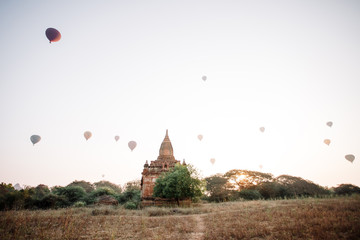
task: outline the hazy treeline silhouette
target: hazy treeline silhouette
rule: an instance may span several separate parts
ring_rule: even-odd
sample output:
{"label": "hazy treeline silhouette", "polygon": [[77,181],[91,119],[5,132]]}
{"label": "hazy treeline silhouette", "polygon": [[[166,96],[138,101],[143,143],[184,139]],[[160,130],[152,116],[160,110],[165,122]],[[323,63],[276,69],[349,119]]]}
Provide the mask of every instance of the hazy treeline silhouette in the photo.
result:
{"label": "hazy treeline silhouette", "polygon": [[288,175],[283,175],[276,177],[269,173],[265,173],[253,171],[235,169],[223,174],[218,174],[205,178],[207,191],[206,195],[203,199],[211,201],[218,202],[230,201],[240,199],[252,200],[259,199],[278,199],[302,197],[318,197],[330,195],[350,195],[356,193],[360,193],[360,187],[350,184],[340,184],[339,186],[328,189],[312,182],[301,178]]}
{"label": "hazy treeline silhouette", "polygon": [[[39,209],[52,209],[70,207],[80,207],[98,204],[107,204],[116,205],[121,204],[128,209],[137,209],[141,199],[140,180],[135,181],[131,181],[122,186],[106,181],[101,181],[93,183],[82,181],[74,181],[65,187],[57,186],[50,188],[48,186],[41,184],[36,187],[26,187],[20,190],[16,190],[12,184],[0,183],[0,210]],[[341,184],[335,187],[329,189],[316,184],[308,180],[288,175],[282,175],[275,178],[272,174],[253,171],[235,169],[223,174],[218,174],[205,178],[206,186],[206,191],[202,198],[204,200],[216,202],[232,201],[240,199],[250,200],[261,199],[277,199],[303,197],[318,197],[334,195],[343,195],[360,194],[360,187],[350,184]]]}
{"label": "hazy treeline silhouette", "polygon": [[122,187],[107,181],[102,181],[94,183],[83,181],[75,181],[64,187],[58,186],[50,188],[48,186],[41,184],[36,187],[26,187],[21,190],[17,190],[10,184],[0,183],[0,210],[23,209],[40,209],[61,208],[73,206],[78,207],[100,203],[101,204],[110,204],[115,205],[124,203],[126,208],[137,208],[140,201],[140,181],[132,181],[127,183]]}

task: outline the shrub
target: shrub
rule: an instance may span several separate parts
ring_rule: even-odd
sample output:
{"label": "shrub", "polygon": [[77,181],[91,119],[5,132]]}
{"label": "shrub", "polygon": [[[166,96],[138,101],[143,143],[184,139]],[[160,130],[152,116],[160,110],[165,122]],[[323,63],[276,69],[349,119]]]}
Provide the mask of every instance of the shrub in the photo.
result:
{"label": "shrub", "polygon": [[262,197],[262,196],[258,190],[245,189],[239,192],[239,197],[240,197],[246,200],[254,200],[261,199]]}
{"label": "shrub", "polygon": [[72,206],[77,207],[85,207],[86,205],[87,204],[83,201],[79,201],[73,204],[75,205]]}
{"label": "shrub", "polygon": [[127,202],[126,202],[124,206],[126,210],[127,209],[132,209],[130,210],[134,209],[137,209],[137,204],[135,202],[129,201]]}
{"label": "shrub", "polygon": [[106,187],[101,187],[97,189],[89,194],[88,195],[85,200],[87,204],[91,204],[95,203],[96,199],[101,196],[106,195],[114,196],[116,199],[116,194],[114,190],[110,188]]}

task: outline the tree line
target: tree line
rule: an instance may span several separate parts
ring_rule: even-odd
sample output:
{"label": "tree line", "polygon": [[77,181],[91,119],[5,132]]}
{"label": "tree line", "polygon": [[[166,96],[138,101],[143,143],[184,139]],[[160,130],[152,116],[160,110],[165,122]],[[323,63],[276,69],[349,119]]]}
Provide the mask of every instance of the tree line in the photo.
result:
{"label": "tree line", "polygon": [[12,184],[0,183],[0,210],[23,209],[50,209],[63,208],[72,206],[79,207],[96,204],[113,204],[111,205],[124,204],[125,208],[133,209],[137,208],[140,201],[140,181],[132,181],[127,183],[122,187],[107,181],[102,181],[94,183],[83,181],[74,181],[63,188],[63,186],[57,186],[50,188],[43,184],[41,184],[35,187],[26,187],[20,190],[15,190]]}
{"label": "tree line", "polygon": [[229,171],[224,174],[218,174],[205,178],[207,190],[203,198],[209,201],[220,202],[242,199],[250,200],[261,199],[278,199],[304,197],[319,197],[331,195],[350,195],[356,193],[360,194],[360,187],[350,184],[340,184],[339,186],[331,188],[326,188],[302,178],[288,175],[281,175],[275,178],[272,174],[246,170],[235,169]]}
{"label": "tree line", "polygon": [[[276,177],[269,173],[265,173],[254,171],[236,169],[228,171],[224,174],[218,174],[202,179],[195,168],[190,165],[177,165],[168,172],[163,173],[156,181],[154,189],[154,197],[173,199],[179,204],[180,200],[189,199],[196,201],[201,199],[206,201],[217,202],[233,201],[240,199],[250,200],[263,199],[278,199],[304,197],[320,197],[332,195],[343,195],[360,194],[360,187],[350,184],[340,184],[339,186],[328,189],[305,179],[288,175],[283,175]],[[83,181],[74,181],[65,187],[57,186],[50,188],[48,186],[41,184],[36,187],[26,187],[20,190],[16,190],[11,184],[0,183],[0,210],[37,209],[52,209],[70,207],[80,207],[98,204],[124,205],[125,209],[138,209],[141,199],[141,189],[140,180],[127,182],[123,187],[107,181],[101,181],[94,183]]]}

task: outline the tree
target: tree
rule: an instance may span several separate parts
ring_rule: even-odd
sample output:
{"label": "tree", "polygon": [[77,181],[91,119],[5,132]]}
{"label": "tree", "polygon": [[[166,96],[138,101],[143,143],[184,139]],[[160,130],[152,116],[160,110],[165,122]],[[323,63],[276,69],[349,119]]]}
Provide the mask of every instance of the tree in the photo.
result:
{"label": "tree", "polygon": [[296,177],[288,175],[282,175],[275,178],[275,181],[285,187],[287,194],[292,197],[293,195],[294,197],[301,196],[309,196],[324,195],[329,194],[329,191],[322,187],[308,180],[303,179],[299,177]]}
{"label": "tree", "polygon": [[124,186],[125,191],[132,190],[141,190],[141,180],[135,180],[127,182]]}
{"label": "tree", "polygon": [[340,184],[338,187],[334,188],[335,193],[339,195],[350,195],[354,193],[360,194],[360,188],[357,186],[350,184]]}
{"label": "tree", "polygon": [[121,186],[115,184],[108,181],[101,181],[94,183],[94,184],[96,188],[96,189],[104,187],[110,188],[116,192],[116,193],[120,194],[122,191],[122,190]]}
{"label": "tree", "polygon": [[250,189],[255,187],[261,183],[264,182],[269,182],[273,181],[273,175],[268,173],[264,173],[255,171],[243,170],[236,169],[228,171],[224,176],[228,179],[229,186],[235,190]]}
{"label": "tree", "polygon": [[46,196],[46,195],[50,193],[50,190],[47,185],[41,184],[38,185],[38,186],[34,188],[35,194],[34,192],[34,197],[37,199],[41,199]]}
{"label": "tree", "polygon": [[271,199],[278,198],[283,198],[288,195],[286,191],[286,187],[276,182],[262,182],[264,183],[260,183],[256,188],[256,190],[258,190],[262,196],[263,198],[268,199],[273,198]]}
{"label": "tree", "polygon": [[86,193],[84,189],[82,187],[78,186],[70,186],[68,187],[56,187],[51,191],[55,194],[59,196],[65,197],[65,200],[67,200],[67,203],[66,201],[61,204],[66,206],[67,205],[69,206],[75,203],[75,202],[84,200]]}
{"label": "tree", "polygon": [[178,205],[180,205],[180,200],[188,199],[190,198],[194,200],[199,198],[203,194],[205,183],[201,180],[200,180],[196,170],[190,165],[183,165],[177,164],[171,171],[163,173],[156,181],[153,196],[156,197],[175,199]]}
{"label": "tree", "polygon": [[116,198],[118,198],[118,195],[122,195],[120,194],[116,194],[114,190],[112,188],[106,187],[99,187],[94,191],[87,195],[86,199],[85,200],[87,204],[92,204],[96,202],[96,201],[99,197],[107,195],[112,196]]}
{"label": "tree", "polygon": [[76,180],[71,183],[67,185],[67,187],[74,186],[79,186],[83,188],[86,192],[87,193],[89,193],[95,190],[95,186],[89,182],[87,182],[83,180],[79,181]]}
{"label": "tree", "polygon": [[231,193],[232,192],[227,189],[227,178],[223,177],[223,175],[219,174],[208,177],[206,179],[205,177],[206,184],[206,188],[208,192],[209,196],[209,200],[212,201],[221,202],[229,200],[229,198]]}
{"label": "tree", "polygon": [[240,191],[238,195],[239,195],[239,197],[244,199],[247,200],[254,200],[261,199],[262,197],[262,196],[258,190],[250,189],[244,189]]}

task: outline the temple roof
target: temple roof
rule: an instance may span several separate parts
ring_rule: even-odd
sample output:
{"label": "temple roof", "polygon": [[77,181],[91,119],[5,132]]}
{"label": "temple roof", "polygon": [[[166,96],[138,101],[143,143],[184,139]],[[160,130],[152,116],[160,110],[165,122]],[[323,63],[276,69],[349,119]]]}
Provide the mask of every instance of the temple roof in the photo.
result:
{"label": "temple roof", "polygon": [[166,130],[166,135],[160,147],[159,152],[159,159],[162,156],[173,156],[173,148],[170,140],[168,134],[168,130]]}

